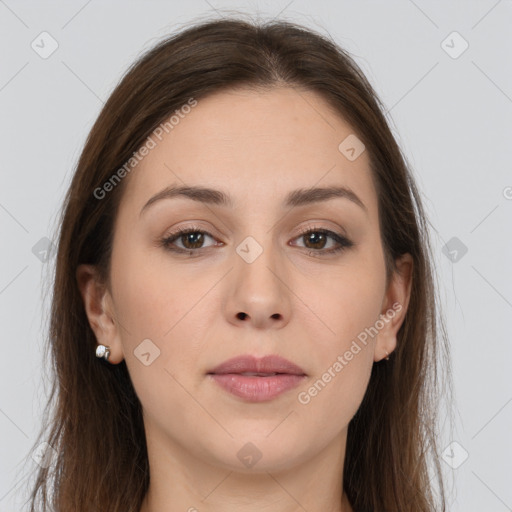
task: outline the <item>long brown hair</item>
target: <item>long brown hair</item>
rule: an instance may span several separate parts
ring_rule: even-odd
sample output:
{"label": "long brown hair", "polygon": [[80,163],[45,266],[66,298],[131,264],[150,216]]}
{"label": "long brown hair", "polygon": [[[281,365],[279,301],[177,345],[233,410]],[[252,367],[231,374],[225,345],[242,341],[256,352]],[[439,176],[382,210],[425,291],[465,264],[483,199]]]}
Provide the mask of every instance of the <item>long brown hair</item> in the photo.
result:
{"label": "long brown hair", "polygon": [[281,85],[318,93],[348,122],[369,153],[373,180],[378,194],[379,220],[388,276],[395,270],[394,259],[409,252],[414,259],[411,295],[408,310],[398,334],[397,347],[388,360],[374,364],[368,388],[361,405],[349,425],[343,486],[355,511],[429,512],[446,509],[445,485],[436,442],[437,414],[441,386],[449,380],[449,348],[438,300],[426,217],[414,179],[385,119],[384,108],[361,70],[348,54],[327,37],[299,25],[286,21],[255,22],[233,18],[199,22],[158,43],[131,66],[106,102],[87,139],[62,208],[48,340],[51,369],[55,377],[48,402],[48,412],[38,442],[45,441],[57,452],[51,466],[38,468],[30,499],[31,511],[82,512],[139,512],[149,481],[149,468],[141,408],[124,361],[116,365],[100,364],[95,355],[96,340],[85,313],[75,274],[79,263],[95,264],[108,284],[114,221],[127,179],[121,181],[101,200],[96,191],[130,160],[154,129],[193,97],[198,101],[210,93],[239,86],[268,89]]}

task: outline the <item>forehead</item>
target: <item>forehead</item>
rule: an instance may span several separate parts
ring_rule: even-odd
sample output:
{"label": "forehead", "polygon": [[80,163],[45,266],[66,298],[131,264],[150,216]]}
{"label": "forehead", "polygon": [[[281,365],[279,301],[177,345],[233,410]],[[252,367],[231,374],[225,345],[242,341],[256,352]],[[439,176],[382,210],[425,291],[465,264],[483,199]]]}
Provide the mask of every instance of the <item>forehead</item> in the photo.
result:
{"label": "forehead", "polygon": [[139,211],[150,197],[169,185],[200,185],[227,191],[238,208],[277,204],[293,189],[339,185],[351,188],[363,201],[371,214],[376,199],[371,178],[367,151],[363,151],[355,160],[349,160],[338,147],[347,137],[355,135],[352,128],[343,118],[333,111],[324,99],[316,93],[287,87],[263,91],[241,89],[218,92],[197,101],[197,105],[184,111],[173,119],[173,125],[157,137],[151,136],[156,144],[130,174],[121,208]]}

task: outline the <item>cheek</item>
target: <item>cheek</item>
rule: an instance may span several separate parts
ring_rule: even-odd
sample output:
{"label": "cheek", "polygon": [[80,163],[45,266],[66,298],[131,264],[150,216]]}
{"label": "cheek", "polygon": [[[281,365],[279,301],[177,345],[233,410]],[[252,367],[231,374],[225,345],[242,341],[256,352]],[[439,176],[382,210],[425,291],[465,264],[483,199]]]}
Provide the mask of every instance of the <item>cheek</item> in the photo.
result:
{"label": "cheek", "polygon": [[169,265],[163,249],[142,250],[132,246],[132,250],[126,250],[112,257],[112,276],[115,293],[116,310],[125,321],[130,338],[138,339],[151,338],[164,341],[169,338],[196,306],[200,299],[207,291],[211,279],[203,279],[193,278],[189,280],[184,278],[182,267]]}
{"label": "cheek", "polygon": [[[187,374],[191,368],[196,368],[202,348],[207,339],[208,329],[216,302],[208,301],[208,293],[214,283],[223,276],[215,274],[199,277],[194,270],[188,270],[189,280],[184,274],[182,267],[169,265],[165,254],[150,254],[134,247],[128,250],[128,242],[123,252],[114,253],[112,260],[112,279],[114,291],[116,315],[121,326],[119,333],[127,365],[136,390],[144,399],[145,405],[159,407],[158,397],[169,395],[171,389],[179,388],[172,380],[172,374],[182,380],[181,372]],[[149,352],[150,356],[140,357]]]}
{"label": "cheek", "polygon": [[[321,328],[327,334],[314,336],[314,345],[310,359],[315,361],[315,372],[309,380],[308,385],[301,389],[301,394],[298,398],[297,410],[303,419],[305,428],[310,430],[308,435],[314,435],[321,424],[323,442],[327,442],[339,433],[340,429],[347,426],[361,404],[368,385],[373,365],[373,350],[375,339],[370,337],[364,338],[365,329],[374,325],[380,311],[381,297],[376,294],[365,280],[353,280],[352,287],[335,291],[331,290],[328,296],[324,298],[324,306],[319,312],[331,329]],[[314,418],[313,423],[307,418]]]}
{"label": "cheek", "polygon": [[385,270],[383,261],[377,251],[367,257],[363,254],[358,254],[339,267],[330,269],[328,275],[323,276],[319,284],[310,283],[304,291],[308,305],[316,314],[316,323],[323,334],[317,337],[323,347],[332,354],[332,350],[345,352],[349,348],[353,339],[366,329],[374,325],[380,314],[385,291]]}
{"label": "cheek", "polygon": [[[331,272],[328,280],[322,280],[322,286],[308,287],[308,305],[317,315],[309,315],[309,338],[314,341],[311,359],[315,362],[313,366],[317,370],[300,402],[307,411],[322,419],[334,429],[347,424],[357,410],[362,400],[368,384],[373,364],[373,348],[377,338],[369,334],[379,318],[385,290],[385,274],[383,261],[376,254],[367,258],[358,258],[357,264],[339,267],[335,272]],[[316,335],[313,335],[313,324],[316,325]]]}

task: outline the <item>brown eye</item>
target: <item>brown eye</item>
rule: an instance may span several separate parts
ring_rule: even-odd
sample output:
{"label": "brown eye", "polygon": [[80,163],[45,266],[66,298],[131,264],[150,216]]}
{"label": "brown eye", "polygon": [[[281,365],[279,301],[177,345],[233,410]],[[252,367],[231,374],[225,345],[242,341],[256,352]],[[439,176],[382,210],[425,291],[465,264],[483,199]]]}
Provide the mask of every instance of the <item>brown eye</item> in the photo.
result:
{"label": "brown eye", "polygon": [[[195,228],[182,228],[161,240],[161,245],[168,250],[178,252],[195,252],[209,247],[203,245],[205,242],[205,237],[209,237],[213,239],[213,236],[208,232]],[[176,244],[176,242],[180,242],[182,246]]]}
{"label": "brown eye", "polygon": [[[313,228],[303,232],[296,239],[302,239],[305,244],[304,249],[312,256],[326,256],[343,250],[351,247],[355,244],[338,233],[322,228],[317,229]],[[205,246],[205,237],[209,237],[214,240],[216,239],[209,233],[196,227],[189,227],[180,229],[160,240],[160,245],[169,251],[191,255],[194,253],[200,254],[202,250],[220,244],[213,244],[209,246]],[[334,242],[334,246],[326,249],[330,239]]]}
{"label": "brown eye", "polygon": [[[310,249],[308,252],[309,255],[318,256],[326,255],[338,252],[351,247],[355,244],[344,236],[329,230],[322,228],[313,228],[301,233],[301,235],[297,238],[305,241],[305,249]],[[325,249],[329,239],[333,240],[337,246]]]}

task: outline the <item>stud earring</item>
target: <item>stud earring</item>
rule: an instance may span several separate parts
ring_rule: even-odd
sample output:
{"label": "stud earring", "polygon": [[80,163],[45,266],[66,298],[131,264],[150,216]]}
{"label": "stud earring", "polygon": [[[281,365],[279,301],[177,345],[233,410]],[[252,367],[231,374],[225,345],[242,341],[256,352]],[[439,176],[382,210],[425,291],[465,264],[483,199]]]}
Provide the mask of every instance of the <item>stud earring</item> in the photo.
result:
{"label": "stud earring", "polygon": [[386,352],[386,356],[388,357],[385,357],[385,360],[389,360],[389,354],[387,350]]}
{"label": "stud earring", "polygon": [[102,345],[101,344],[97,346],[96,351],[96,357],[99,358],[103,358],[107,362],[110,354],[110,349],[108,346]]}

